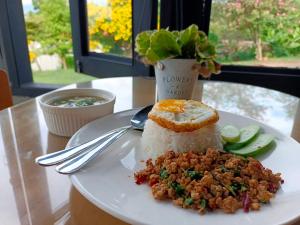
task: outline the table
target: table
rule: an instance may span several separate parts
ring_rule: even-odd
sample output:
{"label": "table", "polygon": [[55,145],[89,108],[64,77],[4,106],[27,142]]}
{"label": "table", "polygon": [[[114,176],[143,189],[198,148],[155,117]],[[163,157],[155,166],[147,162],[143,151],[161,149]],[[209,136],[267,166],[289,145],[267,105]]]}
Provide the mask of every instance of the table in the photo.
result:
{"label": "table", "polygon": [[[67,176],[57,174],[53,167],[42,168],[34,163],[35,157],[61,149],[67,144],[68,138],[56,136],[48,132],[41,110],[37,103],[37,99],[33,99],[0,112],[0,221],[0,225],[99,225],[117,225],[126,223],[112,217],[94,206],[79,193],[71,184]],[[253,86],[223,82],[199,81],[194,93],[194,99],[202,99],[206,103],[218,109],[254,118],[276,128],[284,133],[293,137],[300,142],[300,102],[298,98],[276,91]],[[155,82],[152,78],[132,77],[103,79],[79,84],[75,84],[64,87],[64,89],[78,87],[82,88],[89,87],[105,89],[114,92],[117,97],[115,108],[115,112],[151,104],[155,101]]]}

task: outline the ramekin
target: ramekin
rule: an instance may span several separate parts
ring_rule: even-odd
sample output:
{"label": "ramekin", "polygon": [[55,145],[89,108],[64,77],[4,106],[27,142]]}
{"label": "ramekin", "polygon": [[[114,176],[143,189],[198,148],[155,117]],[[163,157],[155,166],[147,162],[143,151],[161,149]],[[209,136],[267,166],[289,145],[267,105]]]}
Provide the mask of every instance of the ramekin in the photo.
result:
{"label": "ramekin", "polygon": [[[79,129],[84,125],[91,121],[109,114],[113,113],[115,100],[116,98],[114,94],[108,91],[99,89],[89,88],[78,88],[72,89],[60,90],[48,93],[41,96],[38,100],[44,116],[46,124],[48,128],[49,132],[57,135],[62,136],[70,137]],[[102,97],[108,100],[102,104],[89,106],[69,108],[65,108],[51,105],[48,103],[57,98],[64,98],[72,96],[97,96]]]}

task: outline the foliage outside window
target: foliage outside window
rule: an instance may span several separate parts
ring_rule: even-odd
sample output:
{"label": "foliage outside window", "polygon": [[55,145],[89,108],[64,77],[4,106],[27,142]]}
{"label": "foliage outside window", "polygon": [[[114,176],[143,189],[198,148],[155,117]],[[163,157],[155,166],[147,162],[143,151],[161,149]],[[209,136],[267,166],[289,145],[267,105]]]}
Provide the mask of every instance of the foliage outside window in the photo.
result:
{"label": "foliage outside window", "polygon": [[28,13],[25,19],[26,21],[27,37],[30,49],[30,59],[33,63],[37,57],[33,57],[41,54],[50,54],[48,55],[58,54],[62,62],[63,68],[66,69],[67,67],[67,58],[72,52],[72,41],[71,34],[70,17],[70,13],[68,7],[67,1],[61,0],[53,0],[49,1],[43,0],[33,0],[34,11]]}
{"label": "foliage outside window", "polygon": [[295,67],[300,67],[300,0],[294,0],[231,0],[225,1],[223,0],[214,0],[212,6],[212,12],[210,26],[210,40],[216,44],[221,51],[219,60],[223,63],[252,65],[256,64],[270,66]]}
{"label": "foliage outside window", "polygon": [[69,6],[69,0],[22,0],[26,27],[28,48],[29,50],[29,58],[31,65],[33,81],[38,83],[53,84],[67,84],[88,81],[96,78],[74,72],[74,64],[72,48],[71,22]]}
{"label": "foliage outside window", "polygon": [[95,3],[95,1],[88,1],[87,2],[88,21],[89,43],[89,48],[91,52],[107,53],[129,57],[131,57],[132,53],[132,11],[131,0],[109,0],[101,2]]}

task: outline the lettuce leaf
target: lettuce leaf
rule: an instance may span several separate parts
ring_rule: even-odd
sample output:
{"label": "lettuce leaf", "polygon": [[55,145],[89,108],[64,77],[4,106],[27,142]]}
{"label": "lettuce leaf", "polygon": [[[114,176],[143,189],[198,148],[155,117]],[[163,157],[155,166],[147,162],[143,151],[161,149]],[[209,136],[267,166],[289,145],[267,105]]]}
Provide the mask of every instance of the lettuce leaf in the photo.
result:
{"label": "lettuce leaf", "polygon": [[215,58],[216,51],[214,46],[208,42],[207,43],[201,44],[197,43],[196,46],[196,53],[199,58],[204,59],[211,59]]}
{"label": "lettuce leaf", "polygon": [[191,25],[186,29],[181,31],[180,34],[180,38],[179,42],[181,46],[182,51],[182,55],[183,55],[187,58],[195,58],[195,45],[196,41],[199,37],[198,32],[198,26],[196,25]]}
{"label": "lettuce leaf", "polygon": [[[150,38],[150,51],[147,51],[147,53],[146,57],[151,56],[151,57],[155,55],[155,59],[160,60],[168,58],[177,57],[175,56],[181,55],[181,51],[180,47],[177,42],[175,36],[170,31],[162,29],[153,33]],[[148,60],[152,61],[154,60],[150,59]]]}
{"label": "lettuce leaf", "polygon": [[139,33],[136,38],[135,47],[135,51],[139,53],[141,56],[145,56],[148,49],[149,49],[150,45],[150,37],[153,32],[154,31],[146,31]]}

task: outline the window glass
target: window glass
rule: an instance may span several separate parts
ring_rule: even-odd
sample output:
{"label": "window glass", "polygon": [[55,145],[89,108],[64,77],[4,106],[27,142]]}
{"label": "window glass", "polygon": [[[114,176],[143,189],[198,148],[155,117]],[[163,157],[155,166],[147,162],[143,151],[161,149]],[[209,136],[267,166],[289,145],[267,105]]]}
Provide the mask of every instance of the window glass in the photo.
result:
{"label": "window glass", "polygon": [[57,84],[67,84],[88,81],[96,78],[93,77],[74,72],[74,62],[72,48],[72,42],[70,18],[70,14],[68,1],[64,0],[51,0],[46,1],[36,0],[22,0],[24,14],[27,34],[27,40],[30,60],[33,77],[34,82],[40,83]]}
{"label": "window glass", "polygon": [[127,57],[132,57],[132,7],[131,0],[87,0],[88,29],[89,35],[89,51],[99,53],[105,53]]}
{"label": "window glass", "polygon": [[281,67],[300,68],[300,0],[213,0],[212,7],[209,38],[218,46],[219,52],[219,61],[224,64],[228,64],[256,66]]}

